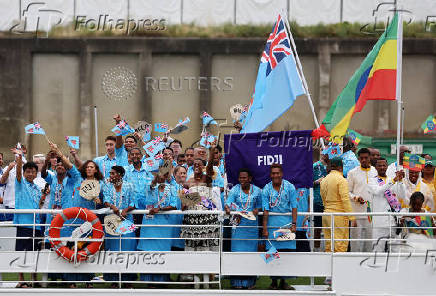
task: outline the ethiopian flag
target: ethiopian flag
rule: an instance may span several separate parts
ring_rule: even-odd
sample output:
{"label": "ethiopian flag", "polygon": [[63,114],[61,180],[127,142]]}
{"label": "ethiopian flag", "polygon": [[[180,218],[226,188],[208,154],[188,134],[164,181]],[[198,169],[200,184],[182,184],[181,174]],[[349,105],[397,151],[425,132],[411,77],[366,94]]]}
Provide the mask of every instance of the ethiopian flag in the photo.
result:
{"label": "ethiopian flag", "polygon": [[403,157],[403,167],[406,168],[407,168],[412,171],[420,171],[424,168],[425,164],[425,159],[415,154],[413,154],[405,153]]}
{"label": "ethiopian flag", "polygon": [[422,130],[423,128],[424,134],[425,134],[429,132],[434,130],[436,126],[436,118],[432,115],[431,114],[421,126]]}
{"label": "ethiopian flag", "polygon": [[362,136],[358,133],[356,131],[349,129],[351,130],[348,130],[347,134],[350,138],[353,143],[357,146],[360,142],[362,138]]}
{"label": "ethiopian flag", "polygon": [[397,60],[397,48],[398,14],[395,14],[394,18],[383,34],[366,57],[359,68],[353,75],[343,90],[330,108],[319,129],[330,132],[333,141],[338,143],[341,142],[341,138],[345,135],[354,114],[361,111],[365,105],[367,100],[396,100],[396,90]]}

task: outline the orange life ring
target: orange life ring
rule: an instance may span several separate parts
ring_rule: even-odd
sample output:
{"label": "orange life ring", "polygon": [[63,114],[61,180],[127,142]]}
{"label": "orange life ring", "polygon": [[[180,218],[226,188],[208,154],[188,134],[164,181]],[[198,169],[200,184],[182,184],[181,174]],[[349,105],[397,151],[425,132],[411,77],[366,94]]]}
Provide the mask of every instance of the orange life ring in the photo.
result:
{"label": "orange life ring", "polygon": [[[91,223],[93,228],[92,237],[94,239],[100,239],[104,237],[103,227],[97,216],[92,212],[85,208],[74,207],[65,209],[52,220],[49,232],[49,236],[51,239],[56,238],[60,238],[60,232],[64,224],[67,220],[76,218],[85,220]],[[76,252],[73,250],[62,244],[62,241],[58,240],[51,240],[51,245],[55,250],[58,255],[71,262],[75,261],[79,262],[87,260],[89,256],[94,254],[99,251],[103,241],[98,241],[92,242],[82,250]]]}

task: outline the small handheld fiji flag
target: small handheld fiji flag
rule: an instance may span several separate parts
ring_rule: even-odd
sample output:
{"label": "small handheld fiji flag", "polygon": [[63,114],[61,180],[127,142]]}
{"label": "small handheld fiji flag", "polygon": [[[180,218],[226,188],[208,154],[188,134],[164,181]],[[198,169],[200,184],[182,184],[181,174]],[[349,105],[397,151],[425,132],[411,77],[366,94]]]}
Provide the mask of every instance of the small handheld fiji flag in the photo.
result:
{"label": "small handheld fiji flag", "polygon": [[307,232],[306,233],[306,237],[307,239],[311,239],[312,236],[311,235],[310,229],[309,222],[306,220],[303,225],[302,227],[303,231]]}
{"label": "small handheld fiji flag", "polygon": [[168,124],[160,123],[155,123],[154,128],[155,132],[159,132],[164,133],[168,132]]}
{"label": "small handheld fiji flag", "polygon": [[214,119],[214,118],[210,116],[207,112],[203,112],[202,116],[201,116],[203,121],[203,125],[206,126],[207,126],[212,124],[217,125],[217,123]]}
{"label": "small handheld fiji flag", "polygon": [[157,150],[160,151],[166,148],[166,146],[164,142],[159,142],[156,146]]}
{"label": "small handheld fiji flag", "polygon": [[120,234],[124,234],[131,233],[135,231],[136,227],[132,222],[126,219],[127,220],[122,221],[115,231],[116,232]]}
{"label": "small handheld fiji flag", "polygon": [[175,127],[169,131],[173,134],[178,134],[188,129],[188,127],[187,125],[190,121],[189,117],[184,118],[186,119],[180,120],[179,119],[179,123],[177,123]]}
{"label": "small handheld fiji flag", "polygon": [[241,123],[243,123],[245,120],[247,116],[248,110],[248,105],[244,105],[243,111],[240,116],[239,121]]}
{"label": "small handheld fiji flag", "polygon": [[420,171],[424,168],[425,164],[425,159],[415,154],[413,154],[405,153],[403,159],[403,167],[407,168],[412,171]]}
{"label": "small handheld fiji flag", "polygon": [[179,124],[186,125],[189,123],[190,123],[190,118],[189,117],[185,117],[183,120],[179,121]]}
{"label": "small handheld fiji flag", "polygon": [[206,148],[210,148],[212,143],[216,141],[216,137],[213,135],[207,133],[203,133],[205,134],[202,134],[202,139],[201,137],[200,145]]}
{"label": "small handheld fiji flag", "polygon": [[267,264],[276,259],[278,259],[280,258],[279,254],[277,250],[274,246],[271,245],[271,246],[267,252],[263,254],[260,254],[261,257]]}
{"label": "small handheld fiji flag", "polygon": [[118,136],[124,136],[135,132],[135,130],[131,127],[129,125],[125,120],[121,120],[111,131],[115,133]]}
{"label": "small handheld fiji flag", "polygon": [[334,143],[329,143],[327,147],[321,152],[321,154],[326,155],[328,155],[329,159],[334,159],[332,158],[338,157],[342,155],[339,145],[338,145]]}
{"label": "small handheld fiji flag", "polygon": [[240,211],[240,207],[236,204],[235,203],[231,203],[230,205],[230,209],[233,211]]}
{"label": "small handheld fiji flag", "polygon": [[147,170],[150,171],[157,171],[159,169],[160,161],[154,157],[150,157],[144,160],[144,164],[147,166]]}
{"label": "small handheld fiji flag", "polygon": [[435,130],[436,124],[436,118],[432,115],[431,114],[421,126],[424,132],[424,134],[426,134],[431,131]]}
{"label": "small handheld fiji flag", "polygon": [[332,158],[340,156],[342,154],[339,146],[337,145],[333,145],[330,150],[329,154],[328,154],[330,159],[332,159]]}
{"label": "small handheld fiji flag", "polygon": [[79,136],[66,136],[65,138],[68,145],[70,147],[74,149],[79,149],[80,145]]}
{"label": "small handheld fiji flag", "polygon": [[159,144],[162,140],[163,139],[158,136],[156,136],[152,141],[155,145]]}
{"label": "small handheld fiji flag", "polygon": [[147,143],[147,144],[143,146],[143,148],[150,157],[154,157],[159,151],[157,147],[154,142],[155,141],[151,141]]}
{"label": "small handheld fiji flag", "polygon": [[147,126],[143,136],[143,141],[146,142],[150,141],[151,137],[151,130],[150,126]]}
{"label": "small handheld fiji flag", "polygon": [[36,123],[26,125],[25,128],[25,132],[29,134],[34,134],[45,135],[45,131],[44,130],[39,123],[40,122],[34,122]]}

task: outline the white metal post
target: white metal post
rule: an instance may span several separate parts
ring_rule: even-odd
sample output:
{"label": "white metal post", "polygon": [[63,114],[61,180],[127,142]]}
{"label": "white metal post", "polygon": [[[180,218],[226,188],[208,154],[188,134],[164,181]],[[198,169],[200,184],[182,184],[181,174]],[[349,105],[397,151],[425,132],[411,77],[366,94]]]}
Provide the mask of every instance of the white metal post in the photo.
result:
{"label": "white metal post", "polygon": [[[314,223],[314,218],[313,214],[314,206],[314,195],[313,188],[310,188],[309,191],[310,197],[309,207],[310,217],[309,221],[310,221],[309,225],[310,229],[309,228],[311,240],[310,241],[310,248],[313,253],[314,247]],[[314,277],[310,277],[310,283],[311,287],[313,287],[315,282],[314,281]]]}
{"label": "white metal post", "polygon": [[97,158],[99,153],[98,136],[98,127],[97,110],[97,106],[94,106],[94,118],[95,134],[95,145],[96,149],[95,153]]}
{"label": "white metal post", "polygon": [[331,214],[331,239],[330,237],[331,241],[331,252],[334,253],[334,223],[335,225],[334,220],[334,214]]}
{"label": "white metal post", "polygon": [[397,11],[398,15],[397,38],[397,61],[396,90],[397,112],[397,143],[396,141],[397,154],[396,158],[397,162],[397,169],[399,165],[400,155],[400,146],[401,132],[402,120],[404,120],[401,115],[402,111],[401,91],[402,83],[402,48],[403,30],[402,18],[401,14]]}

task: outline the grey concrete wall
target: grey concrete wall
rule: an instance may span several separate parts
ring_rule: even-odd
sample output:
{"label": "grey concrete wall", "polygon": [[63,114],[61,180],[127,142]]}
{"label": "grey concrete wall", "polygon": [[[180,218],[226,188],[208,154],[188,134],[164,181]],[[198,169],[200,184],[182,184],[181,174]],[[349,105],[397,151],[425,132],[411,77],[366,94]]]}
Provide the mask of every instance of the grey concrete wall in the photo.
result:
{"label": "grey concrete wall", "polygon": [[[170,39],[166,38],[38,39],[0,39],[0,105],[0,131],[4,137],[0,144],[0,151],[6,151],[18,141],[28,143],[31,153],[45,152],[48,148],[43,136],[24,136],[24,124],[39,120],[50,138],[59,143],[66,149],[64,135],[81,135],[81,158],[95,157],[93,113],[92,105],[98,106],[99,148],[98,154],[104,154],[103,140],[113,126],[112,114],[120,112],[132,125],[138,120],[153,122],[163,121],[172,126],[187,115],[191,118],[190,129],[178,136],[187,146],[199,139],[201,128],[200,113],[205,110],[225,125],[226,119],[230,125],[229,106],[238,103],[249,103],[256,77],[260,54],[264,45],[265,39]],[[361,40],[308,39],[296,41],[315,109],[320,121],[375,42],[369,39]],[[436,109],[435,81],[436,53],[436,40],[420,40],[410,39],[404,41],[403,85],[406,113],[406,135],[413,137],[420,136],[419,127],[425,118]],[[368,102],[364,110],[352,120],[351,127],[367,135],[391,136],[396,127],[396,107],[394,102],[377,102]],[[137,76],[137,89],[133,96],[124,101],[116,101],[104,95],[101,85],[102,77],[107,70],[121,65],[131,70]],[[306,96],[300,96],[292,108],[270,126],[269,130],[296,129],[311,129],[315,127]],[[227,133],[231,128],[222,127],[220,132]]]}
{"label": "grey concrete wall", "polygon": [[[33,57],[33,64],[32,83],[33,87],[32,114],[38,114],[39,119],[51,141],[58,143],[64,143],[64,136],[75,136],[80,134],[80,112],[79,89],[79,63],[77,55],[67,54],[62,55],[58,54],[35,54]],[[47,142],[44,136],[32,136],[32,150],[40,152],[47,150]]]}
{"label": "grey concrete wall", "polygon": [[180,120],[188,116],[192,122],[188,125],[191,128],[176,136],[182,138],[185,145],[190,145],[198,139],[201,132],[199,112],[200,98],[200,90],[198,86],[198,80],[200,67],[198,56],[192,55],[185,56],[164,54],[165,55],[153,55],[152,78],[156,80],[149,79],[147,85],[149,91],[152,97],[152,123],[161,122],[166,123],[173,126]]}

